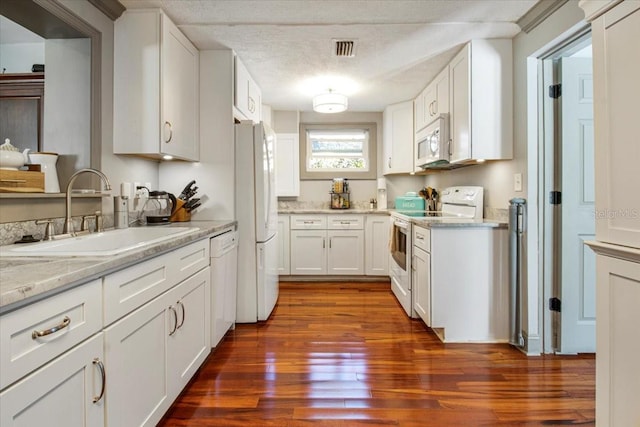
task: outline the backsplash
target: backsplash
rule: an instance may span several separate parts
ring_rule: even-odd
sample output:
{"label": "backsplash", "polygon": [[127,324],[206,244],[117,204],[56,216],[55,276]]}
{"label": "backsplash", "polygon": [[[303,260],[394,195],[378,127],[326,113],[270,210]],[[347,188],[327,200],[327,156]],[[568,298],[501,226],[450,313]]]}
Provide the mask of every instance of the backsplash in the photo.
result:
{"label": "backsplash", "polygon": [[[309,201],[287,200],[278,200],[278,209],[287,211],[292,210],[317,210],[330,209],[330,201]],[[361,210],[367,210],[371,209],[369,201],[352,201],[350,209]]]}
{"label": "backsplash", "polygon": [[[17,241],[22,239],[23,236],[31,235],[40,241],[44,236],[45,224],[36,224],[36,221],[23,221],[21,222],[0,223],[0,246],[12,244]],[[64,226],[64,218],[53,218],[55,234],[61,234]],[[113,228],[113,215],[103,215],[103,228]],[[80,230],[81,226],[81,217],[73,217],[74,229]],[[95,220],[90,219],[89,226],[93,230],[95,227]]]}

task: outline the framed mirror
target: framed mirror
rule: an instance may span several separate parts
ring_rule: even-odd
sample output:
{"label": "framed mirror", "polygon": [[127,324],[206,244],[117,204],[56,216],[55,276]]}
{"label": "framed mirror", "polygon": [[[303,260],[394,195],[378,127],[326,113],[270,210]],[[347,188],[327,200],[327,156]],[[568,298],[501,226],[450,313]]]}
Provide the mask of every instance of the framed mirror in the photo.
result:
{"label": "framed mirror", "polygon": [[[86,167],[100,168],[101,138],[101,33],[55,0],[1,0],[0,5],[0,33],[14,25],[35,36],[29,44],[22,44],[3,34],[0,46],[0,63],[2,94],[0,139],[5,140],[12,131],[11,143],[22,151],[27,147],[34,151],[54,152],[59,154],[57,169],[60,186],[63,192],[70,177],[76,170]],[[40,49],[44,60],[27,59],[27,54]],[[42,40],[40,48],[33,47],[38,37]],[[22,113],[15,114],[14,108],[23,109]],[[19,125],[20,130],[11,129],[15,125]],[[12,47],[6,40],[15,42]],[[17,124],[16,117],[23,117]],[[42,85],[40,94],[37,85]],[[91,182],[87,181],[86,186],[91,186]],[[45,69],[41,73],[41,63]]]}

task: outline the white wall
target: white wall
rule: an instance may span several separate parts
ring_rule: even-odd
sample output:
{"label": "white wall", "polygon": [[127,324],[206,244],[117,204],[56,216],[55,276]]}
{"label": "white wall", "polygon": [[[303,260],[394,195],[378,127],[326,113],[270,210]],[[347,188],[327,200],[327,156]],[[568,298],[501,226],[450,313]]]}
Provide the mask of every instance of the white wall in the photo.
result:
{"label": "white wall", "polygon": [[33,64],[45,64],[45,47],[44,42],[40,43],[0,43],[0,72],[11,73],[31,73]]}

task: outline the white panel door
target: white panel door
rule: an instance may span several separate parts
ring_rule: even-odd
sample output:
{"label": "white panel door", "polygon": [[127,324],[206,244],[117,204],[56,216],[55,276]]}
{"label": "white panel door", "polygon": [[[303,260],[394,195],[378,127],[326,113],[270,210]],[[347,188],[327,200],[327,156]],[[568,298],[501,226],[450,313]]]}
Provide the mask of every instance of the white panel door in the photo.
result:
{"label": "white panel door", "polygon": [[414,303],[414,309],[427,326],[431,326],[431,294],[430,271],[430,254],[423,250],[414,246],[412,273],[413,274],[412,287]]}
{"label": "white panel door", "polygon": [[290,275],[290,244],[289,240],[290,222],[290,217],[287,215],[278,215],[278,275]]}
{"label": "white panel door", "polygon": [[100,427],[104,425],[104,396],[100,393],[105,380],[101,373],[98,363],[102,363],[103,345],[102,334],[98,334],[91,338],[0,393],[0,425],[4,427],[32,426],[63,427]]}
{"label": "white panel door", "polygon": [[300,193],[299,164],[299,135],[296,133],[278,133],[276,137],[277,138],[276,159],[276,178],[277,196],[282,197],[298,197]]}
{"label": "white panel door", "polygon": [[319,275],[327,273],[326,255],[327,251],[326,238],[326,230],[291,230],[290,239],[290,244],[291,254],[290,258],[291,264],[291,275]]}
{"label": "white panel door", "polygon": [[327,273],[337,275],[364,275],[364,231],[360,230],[351,230],[347,231],[337,230],[330,230],[327,232],[329,249],[327,259]]}
{"label": "white panel door", "polygon": [[591,58],[561,58],[562,95],[560,99],[562,107],[562,186],[561,287],[561,331],[558,350],[563,353],[595,352],[595,254],[584,242],[595,238],[594,202],[595,204],[593,102],[593,83]]}
{"label": "white panel door", "polygon": [[366,219],[365,238],[365,274],[370,275],[389,276],[389,244],[390,222],[389,217],[384,215],[368,215]]}

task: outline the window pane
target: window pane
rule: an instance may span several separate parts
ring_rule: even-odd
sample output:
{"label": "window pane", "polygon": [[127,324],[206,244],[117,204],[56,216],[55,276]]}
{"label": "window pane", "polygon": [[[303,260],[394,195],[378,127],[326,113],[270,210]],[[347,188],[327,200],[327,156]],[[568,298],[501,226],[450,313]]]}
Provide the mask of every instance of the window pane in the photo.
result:
{"label": "window pane", "polygon": [[309,130],[307,135],[309,147],[307,151],[307,164],[308,170],[342,171],[346,170],[359,171],[368,171],[368,162],[366,161],[368,150],[368,131],[363,129],[347,129],[345,130]]}

